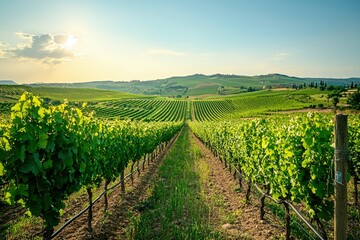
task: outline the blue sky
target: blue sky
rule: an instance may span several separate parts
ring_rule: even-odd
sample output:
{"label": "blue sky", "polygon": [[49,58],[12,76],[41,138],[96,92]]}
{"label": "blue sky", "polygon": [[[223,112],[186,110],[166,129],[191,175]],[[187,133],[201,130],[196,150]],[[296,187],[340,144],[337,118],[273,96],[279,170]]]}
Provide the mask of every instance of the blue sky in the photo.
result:
{"label": "blue sky", "polygon": [[100,80],[127,80],[138,79],[143,80],[198,73],[210,74],[219,73],[247,75],[257,75],[271,73],[279,73],[298,76],[323,77],[343,77],[360,76],[360,0],[314,0],[296,1],[274,0],[202,1],[198,0],[168,1],[147,0],[139,1],[99,1],[85,0],[81,1],[13,0],[0,2],[0,79],[12,79],[20,83],[29,82],[70,82]]}

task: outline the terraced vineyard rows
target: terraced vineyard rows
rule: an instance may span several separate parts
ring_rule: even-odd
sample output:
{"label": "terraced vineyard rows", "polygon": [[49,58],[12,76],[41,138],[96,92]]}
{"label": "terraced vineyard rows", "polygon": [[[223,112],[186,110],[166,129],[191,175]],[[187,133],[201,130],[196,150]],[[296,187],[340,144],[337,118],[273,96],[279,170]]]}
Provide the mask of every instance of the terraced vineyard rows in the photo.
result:
{"label": "terraced vineyard rows", "polygon": [[29,91],[31,90],[30,87],[19,85],[0,85],[0,95],[9,95],[13,96],[14,95],[20,96],[24,91]]}
{"label": "terraced vineyard rows", "polygon": [[156,121],[180,121],[184,120],[187,106],[187,100],[161,100],[139,99],[130,99],[128,100],[111,101],[105,102],[101,102],[95,105],[90,105],[86,110],[94,111],[96,117],[111,118],[129,119],[133,120]]}
{"label": "terraced vineyard rows", "polygon": [[193,107],[193,119],[199,121],[211,121],[219,119],[227,114],[232,112],[234,109],[234,107],[231,101],[227,100],[195,100],[192,105]]}
{"label": "terraced vineyard rows", "polygon": [[297,109],[307,107],[311,104],[311,100],[307,97],[297,96],[290,96],[284,95],[281,93],[278,95],[269,95],[241,97],[236,98],[232,99],[232,101],[238,114],[242,116],[249,116],[249,114],[254,114],[263,112],[268,111],[277,111],[282,110]]}
{"label": "terraced vineyard rows", "polygon": [[52,100],[61,101],[64,99],[68,99],[70,103],[79,102],[89,102],[88,106],[86,110],[95,112],[96,117],[104,118],[140,120],[149,121],[180,121],[185,119],[187,109],[191,107],[192,119],[199,121],[209,121],[232,118],[253,117],[276,111],[307,108],[311,105],[316,106],[320,104],[326,108],[329,104],[326,100],[326,92],[320,94],[314,90],[294,91],[260,91],[245,93],[230,97],[213,98],[198,100],[192,100],[188,106],[187,100],[180,100],[152,97],[152,98],[139,95],[139,98],[123,93],[90,89],[75,89],[43,87],[37,88],[20,85],[8,86],[10,85],[0,85],[0,113],[7,114],[23,92],[28,91]]}
{"label": "terraced vineyard rows", "polygon": [[15,103],[7,102],[0,102],[0,112],[9,112],[11,108],[14,104]]}
{"label": "terraced vineyard rows", "polygon": [[6,113],[10,112],[11,107],[16,103],[20,96],[24,91],[28,91],[31,92],[31,91],[30,87],[25,86],[11,85],[0,85],[0,113]]}
{"label": "terraced vineyard rows", "polygon": [[281,91],[277,92],[273,91],[259,91],[257,92],[242,94],[235,97],[226,97],[222,99],[215,99],[193,100],[192,102],[193,112],[192,110],[193,120],[201,121],[211,121],[226,118],[233,118],[252,117],[262,115],[271,112],[296,109],[309,108],[310,105],[321,105],[326,107],[330,104],[326,102],[325,94],[320,95],[319,100],[313,97],[311,92],[301,91]]}

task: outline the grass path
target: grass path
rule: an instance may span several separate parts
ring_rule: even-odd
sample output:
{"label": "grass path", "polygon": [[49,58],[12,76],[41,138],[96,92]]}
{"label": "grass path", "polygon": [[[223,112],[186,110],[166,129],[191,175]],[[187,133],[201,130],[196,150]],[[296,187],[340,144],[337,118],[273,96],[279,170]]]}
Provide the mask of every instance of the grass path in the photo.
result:
{"label": "grass path", "polygon": [[131,216],[131,220],[127,230],[127,239],[225,239],[220,231],[212,229],[211,224],[213,220],[211,216],[211,210],[205,200],[204,186],[203,181],[206,181],[206,176],[210,173],[206,169],[206,165],[201,166],[199,159],[202,159],[202,152],[193,139],[188,128],[184,128],[177,141],[170,150],[164,159],[158,175],[149,189],[150,193],[148,198],[141,202],[136,208],[138,211],[129,213]]}

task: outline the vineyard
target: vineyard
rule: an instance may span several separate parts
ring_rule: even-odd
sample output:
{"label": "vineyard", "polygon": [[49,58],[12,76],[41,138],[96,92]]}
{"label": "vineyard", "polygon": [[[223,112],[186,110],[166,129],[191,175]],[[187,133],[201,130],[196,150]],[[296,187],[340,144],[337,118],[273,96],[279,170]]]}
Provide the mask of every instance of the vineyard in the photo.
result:
{"label": "vineyard", "polygon": [[268,0],[181,1],[69,0],[0,0],[0,240],[360,240],[360,0],[337,1],[313,0],[304,1]]}
{"label": "vineyard", "polygon": [[[101,97],[101,92],[82,91],[93,97],[74,96],[74,99],[87,101],[73,101],[62,103],[57,99],[66,94],[72,95],[74,90],[48,94],[55,98],[43,100],[32,93],[22,93],[28,87],[18,88],[4,86],[1,90],[2,98],[13,100],[0,102],[0,110],[3,115],[0,125],[0,168],[1,202],[12,205],[20,204],[28,210],[27,215],[40,217],[45,229],[42,233],[45,239],[53,238],[73,220],[60,227],[64,210],[69,208],[68,199],[82,191],[87,195],[88,207],[81,212],[88,211],[87,231],[93,232],[92,214],[93,204],[103,196],[106,211],[108,207],[107,194],[119,184],[123,190],[126,177],[133,179],[134,173],[157,155],[185,124],[185,135],[180,137],[181,147],[172,156],[172,166],[176,161],[192,159],[192,168],[185,162],[176,171],[188,170],[193,180],[182,179],[188,183],[181,183],[178,171],[175,175],[169,170],[164,175],[169,174],[169,187],[181,188],[170,194],[171,198],[165,201],[169,209],[162,213],[163,204],[154,204],[143,216],[141,211],[136,212],[140,217],[133,216],[128,228],[142,236],[152,237],[149,219],[157,219],[153,212],[173,218],[170,212],[180,209],[178,192],[189,186],[188,195],[203,188],[191,182],[203,178],[203,170],[198,172],[200,177],[193,176],[192,169],[198,167],[196,161],[208,164],[199,154],[196,144],[188,145],[193,132],[218,159],[233,173],[239,192],[243,193],[244,204],[226,213],[239,217],[243,207],[250,207],[256,201],[252,199],[258,191],[260,218],[263,223],[270,212],[264,198],[270,198],[278,205],[284,205],[284,231],[273,233],[289,239],[294,235],[298,238],[311,239],[299,234],[293,219],[298,217],[289,210],[294,209],[305,221],[304,225],[314,231],[313,236],[325,239],[332,239],[335,194],[334,187],[335,176],[334,167],[334,123],[331,114],[309,113],[296,116],[264,116],[277,111],[303,108],[315,103],[327,104],[325,97],[314,91],[287,91],[281,92],[263,91],[248,93],[236,97],[210,98],[204,99],[134,98],[130,94],[118,99],[114,93]],[[358,183],[360,179],[360,115],[349,115],[348,134],[349,141],[348,180],[351,187],[349,207],[351,213],[348,233],[351,239],[357,239],[360,233],[357,227],[360,220],[357,208],[358,204]],[[186,235],[173,224],[181,226],[181,220],[160,219],[163,231],[173,231],[185,238],[189,236],[209,236],[222,239],[230,233],[218,229],[210,230],[212,223],[199,215],[212,216],[211,208],[218,209],[218,203],[201,202],[206,198],[202,194],[190,197],[182,196],[181,200],[187,203],[189,199],[203,208],[194,218],[199,225],[196,230],[186,221]],[[168,192],[161,177],[156,186]],[[168,197],[162,191],[149,198]],[[128,206],[126,211],[134,211],[133,206]],[[28,88],[33,92],[45,90]],[[240,194],[229,189],[231,195]],[[20,100],[16,103],[14,99],[20,95]],[[96,198],[99,192],[99,187],[104,189]],[[207,185],[207,180],[202,180],[202,184]],[[255,116],[260,118],[241,119]],[[207,204],[213,204],[207,211]],[[208,176],[213,177],[209,169]],[[220,216],[214,214],[214,220]],[[152,207],[159,208],[152,212]],[[179,213],[180,219],[185,217]],[[34,236],[40,236],[38,231]],[[309,230],[302,230],[308,234]],[[218,212],[229,211],[224,209]]]}
{"label": "vineyard", "polygon": [[[208,122],[204,123],[194,122],[188,123],[193,132],[227,164],[232,164],[237,168],[240,174],[240,184],[242,179],[261,188],[262,192],[270,195],[272,199],[281,203],[291,202],[303,204],[307,212],[307,216],[318,224],[323,239],[327,238],[326,230],[322,221],[328,221],[333,217],[334,205],[333,168],[334,149],[332,145],[334,141],[333,136],[333,122],[326,117],[316,114],[308,114],[307,116],[294,118],[284,122],[278,119],[258,120],[235,122]],[[350,147],[349,170],[355,183],[355,198],[357,202],[357,182],[360,176],[359,139],[360,119],[358,115],[351,117],[349,131],[349,143]],[[287,210],[286,217],[287,240],[290,236],[290,219],[289,208],[285,206]],[[264,199],[261,206],[261,220],[264,215]],[[250,194],[250,183],[246,194]]]}
{"label": "vineyard", "polygon": [[59,104],[62,100],[67,99],[71,105],[79,106],[79,103],[84,102],[90,103],[84,109],[85,112],[93,112],[94,116],[99,118],[114,119],[142,120],[147,122],[152,121],[160,122],[161,121],[184,121],[187,109],[187,100],[176,100],[164,98],[145,97],[140,95],[119,93],[111,91],[88,89],[63,88],[45,87],[38,87],[14,86],[0,85],[0,113],[9,113],[11,108],[25,91],[35,93],[47,99],[47,102],[51,101]]}
{"label": "vineyard", "polygon": [[325,107],[329,106],[324,94],[317,94],[320,92],[309,90],[302,90],[300,91],[264,91],[245,93],[234,96],[220,98],[210,97],[206,99],[198,99],[192,100],[192,119],[198,121],[211,121],[225,119],[234,119],[252,117],[263,117],[270,114],[286,110],[295,110],[307,108],[311,105],[317,106],[318,105]]}
{"label": "vineyard", "polygon": [[11,204],[19,201],[27,207],[32,215],[41,216],[45,222],[45,238],[49,239],[53,232],[53,227],[59,224],[60,212],[64,207],[64,200],[71,194],[83,187],[87,189],[90,201],[92,197],[91,186],[99,186],[102,181],[106,181],[105,187],[121,175],[123,177],[124,170],[131,160],[132,166],[146,154],[150,154],[162,143],[169,141],[181,127],[181,123],[157,123],[147,124],[128,122],[115,122],[103,123],[85,116],[79,109],[70,108],[65,104],[48,108],[44,107],[42,101],[31,94],[24,94],[12,109],[12,125],[8,128],[4,127],[0,128],[1,142],[1,156],[9,156],[0,164],[1,175],[5,174],[4,178],[11,183],[6,196],[6,201]]}
{"label": "vineyard", "polygon": [[0,117],[2,112],[3,113],[9,114],[11,108],[17,101],[22,93],[30,90],[30,87],[13,85],[0,85]]}
{"label": "vineyard", "polygon": [[11,107],[15,104],[14,103],[8,102],[0,102],[0,112],[1,112],[5,113],[10,112]]}
{"label": "vineyard", "polygon": [[89,106],[87,109],[89,111],[94,111],[96,117],[107,118],[128,119],[133,120],[156,121],[184,121],[187,108],[187,100],[170,100],[136,99],[128,99],[130,100],[109,101],[105,102],[101,102],[97,104]]}
{"label": "vineyard", "polygon": [[192,102],[193,106],[193,118],[198,121],[210,121],[217,120],[223,117],[227,114],[232,112],[234,109],[234,107],[231,101],[227,100],[228,101],[212,100],[195,100]]}
{"label": "vineyard", "polygon": [[[25,91],[30,91],[30,87],[25,86],[13,85],[0,85],[0,95],[2,98],[6,98],[6,97],[10,98],[14,100],[17,100],[20,95]],[[13,97],[15,96],[16,98]]]}
{"label": "vineyard", "polygon": [[259,91],[239,94],[235,96],[215,97],[204,99],[183,100],[179,99],[153,97],[126,93],[93,89],[49,87],[32,87],[12,85],[11,86],[3,85],[0,88],[0,113],[9,113],[11,108],[24,91],[28,91],[40,96],[46,100],[58,104],[65,99],[72,105],[79,106],[84,102],[89,103],[83,111],[90,112],[94,111],[94,116],[101,118],[123,119],[153,121],[181,121],[186,118],[189,118],[190,112],[188,114],[186,109],[191,108],[191,113],[192,119],[199,121],[210,121],[223,119],[262,116],[272,113],[285,110],[301,109],[319,105],[327,108],[329,104],[325,96],[327,92],[320,92],[316,90],[282,91]]}
{"label": "vineyard", "polygon": [[298,109],[307,108],[311,105],[317,105],[322,104],[324,107],[329,105],[326,101],[324,94],[320,94],[320,97],[316,98],[313,96],[316,96],[315,92],[304,90],[301,91],[285,92],[280,91],[278,92],[265,91],[258,93],[250,93],[246,96],[230,97],[225,99],[231,100],[235,110],[236,117],[251,117],[265,114],[269,112],[276,112],[286,110]]}

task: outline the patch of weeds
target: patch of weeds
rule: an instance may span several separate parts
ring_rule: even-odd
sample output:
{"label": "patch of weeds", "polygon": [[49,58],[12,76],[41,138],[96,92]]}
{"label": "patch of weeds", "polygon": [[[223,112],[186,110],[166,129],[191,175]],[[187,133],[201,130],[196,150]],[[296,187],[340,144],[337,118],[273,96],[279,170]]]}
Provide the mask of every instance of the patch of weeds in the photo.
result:
{"label": "patch of weeds", "polygon": [[6,231],[6,235],[8,240],[20,240],[31,239],[40,240],[43,238],[40,236],[36,236],[36,234],[38,234],[42,231],[43,221],[41,218],[37,217],[31,217],[24,215],[19,218],[14,224],[10,224],[9,228]]}
{"label": "patch of weeds", "polygon": [[211,200],[214,206],[220,207],[224,207],[225,205],[224,201],[222,196],[218,194],[215,194],[213,195]]}
{"label": "patch of weeds", "polygon": [[129,223],[125,230],[127,240],[128,239],[134,239],[136,227],[140,220],[140,218],[134,215],[132,211],[128,210],[128,213]]}
{"label": "patch of weeds", "polygon": [[246,204],[246,199],[245,198],[241,198],[240,201],[241,204],[244,205]]}
{"label": "patch of weeds", "polygon": [[236,215],[233,213],[229,213],[226,217],[226,221],[231,224],[234,224],[236,221]]}
{"label": "patch of weeds", "polygon": [[100,223],[104,225],[106,224],[106,220],[111,216],[113,215],[112,211],[104,210],[102,210],[103,215],[102,216],[101,221],[100,219]]}
{"label": "patch of weeds", "polygon": [[139,202],[135,207],[134,205],[134,209],[140,212],[142,212],[148,209],[152,209],[154,208],[154,204],[151,198],[148,198],[143,201]]}
{"label": "patch of weeds", "polygon": [[237,186],[234,190],[235,192],[240,193],[243,191],[242,188],[238,187]]}

